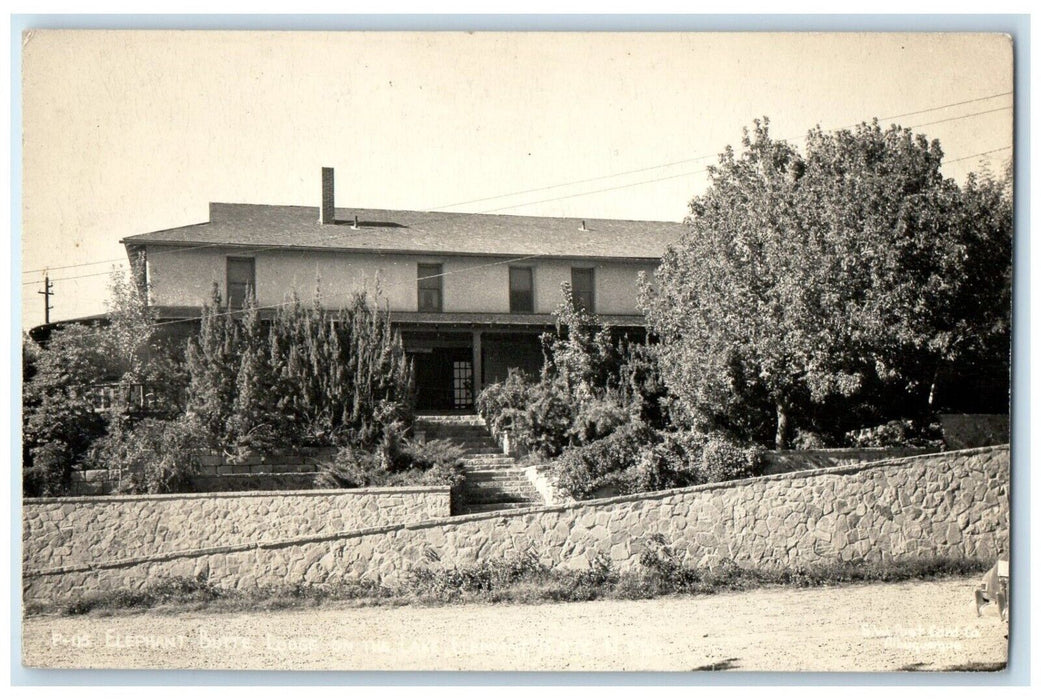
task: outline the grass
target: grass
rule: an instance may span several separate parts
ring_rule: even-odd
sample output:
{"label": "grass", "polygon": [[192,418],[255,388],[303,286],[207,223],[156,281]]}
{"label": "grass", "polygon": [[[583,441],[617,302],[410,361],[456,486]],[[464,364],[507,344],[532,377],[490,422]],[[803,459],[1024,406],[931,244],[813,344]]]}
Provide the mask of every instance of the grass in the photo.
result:
{"label": "grass", "polygon": [[204,579],[180,578],[163,579],[136,591],[120,590],[83,596],[59,604],[26,606],[25,615],[56,613],[64,615],[107,615],[119,612],[149,611],[176,613],[190,611],[233,612],[316,607],[331,603],[371,606],[437,605],[469,603],[505,603],[524,604],[585,601],[602,599],[633,600],[672,595],[707,595],[728,591],[744,591],[768,587],[806,588],[845,584],[935,579],[984,572],[990,563],[966,558],[937,557],[885,562],[854,562],[785,569],[757,569],[726,562],[710,569],[684,566],[663,539],[651,539],[636,571],[617,573],[606,556],[596,556],[585,571],[557,569],[542,561],[534,550],[510,559],[492,559],[472,566],[440,568],[416,567],[409,571],[402,582],[392,587],[353,579],[334,584],[289,586],[241,591],[222,588]]}

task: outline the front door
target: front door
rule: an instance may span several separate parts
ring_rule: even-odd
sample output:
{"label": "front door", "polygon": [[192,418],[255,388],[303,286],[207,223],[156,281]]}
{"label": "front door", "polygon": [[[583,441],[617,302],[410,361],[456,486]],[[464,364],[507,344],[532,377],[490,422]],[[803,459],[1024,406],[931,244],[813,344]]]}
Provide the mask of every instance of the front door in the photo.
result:
{"label": "front door", "polygon": [[473,377],[472,350],[467,348],[435,347],[427,350],[410,352],[414,363],[416,390],[416,406],[418,410],[473,410]]}

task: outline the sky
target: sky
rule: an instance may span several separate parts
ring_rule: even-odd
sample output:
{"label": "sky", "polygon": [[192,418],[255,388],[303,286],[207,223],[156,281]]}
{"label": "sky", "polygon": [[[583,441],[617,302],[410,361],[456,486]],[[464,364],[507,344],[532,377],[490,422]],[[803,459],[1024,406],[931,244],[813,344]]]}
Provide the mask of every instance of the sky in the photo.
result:
{"label": "sky", "polygon": [[970,170],[999,169],[1012,155],[1012,46],[1005,36],[972,34],[564,33],[402,33],[74,31],[37,31],[23,39],[22,317],[24,328],[43,322],[43,269],[53,280],[51,321],[104,312],[110,273],[127,265],[121,237],[206,221],[209,201],[318,205],[321,166],[336,168],[336,206],[681,221],[691,198],[706,188],[705,169],[727,145],[739,146],[742,128],[767,115],[774,135],[800,145],[808,128],[843,128],[876,117],[940,140],[945,154],[944,173],[962,183]]}

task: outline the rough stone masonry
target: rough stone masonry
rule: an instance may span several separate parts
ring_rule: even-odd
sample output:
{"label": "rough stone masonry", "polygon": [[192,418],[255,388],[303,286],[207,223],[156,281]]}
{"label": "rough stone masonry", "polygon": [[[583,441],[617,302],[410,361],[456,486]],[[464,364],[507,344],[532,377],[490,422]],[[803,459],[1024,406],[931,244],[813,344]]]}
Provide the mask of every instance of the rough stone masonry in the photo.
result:
{"label": "rough stone masonry", "polygon": [[247,542],[215,547],[203,537],[196,548],[113,561],[103,549],[77,565],[50,567],[33,550],[46,544],[26,539],[24,591],[27,600],[59,599],[88,592],[122,587],[136,588],[165,575],[207,576],[216,585],[240,589],[301,583],[322,584],[357,578],[393,583],[414,566],[439,567],[464,566],[489,558],[508,557],[533,549],[548,563],[581,570],[599,553],[608,556],[620,571],[635,569],[649,535],[661,534],[689,565],[711,566],[727,558],[746,566],[783,567],[860,560],[894,560],[940,555],[991,559],[1008,547],[1010,458],[1007,445],[770,476],[654,493],[504,513],[438,518],[420,522],[383,524],[344,532],[307,534],[278,539],[261,535]]}

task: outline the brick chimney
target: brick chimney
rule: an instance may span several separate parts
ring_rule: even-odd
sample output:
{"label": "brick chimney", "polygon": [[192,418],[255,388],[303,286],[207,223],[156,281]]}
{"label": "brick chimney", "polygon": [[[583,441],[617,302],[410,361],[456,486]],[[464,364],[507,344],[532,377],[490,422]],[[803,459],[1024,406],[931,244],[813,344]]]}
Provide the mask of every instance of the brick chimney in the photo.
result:
{"label": "brick chimney", "polygon": [[319,223],[324,224],[335,224],[334,179],[334,169],[331,167],[323,167],[321,171],[322,177],[321,206],[319,216]]}

